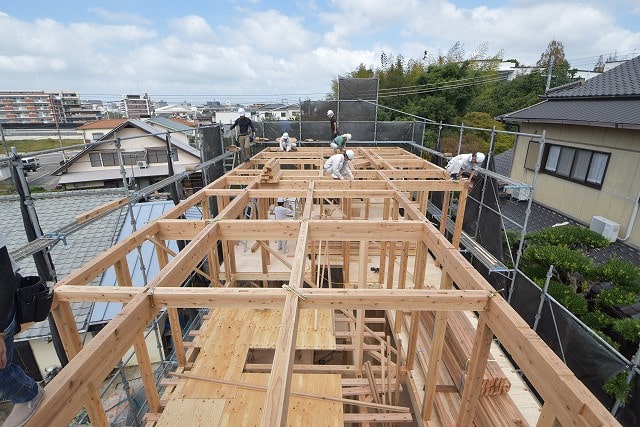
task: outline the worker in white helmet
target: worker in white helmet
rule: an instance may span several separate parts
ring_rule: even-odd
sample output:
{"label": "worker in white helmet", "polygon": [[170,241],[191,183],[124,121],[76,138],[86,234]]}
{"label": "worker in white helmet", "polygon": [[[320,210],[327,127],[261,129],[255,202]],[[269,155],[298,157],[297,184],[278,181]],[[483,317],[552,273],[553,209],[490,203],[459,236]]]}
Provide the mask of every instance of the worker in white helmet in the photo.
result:
{"label": "worker in white helmet", "polygon": [[348,161],[354,159],[355,155],[354,151],[350,150],[347,150],[343,153],[337,153],[328,158],[324,165],[324,171],[330,174],[330,176],[336,179],[344,180],[346,175],[350,180],[354,180],[354,176],[350,168]]}
{"label": "worker in white helmet", "polygon": [[331,130],[331,135],[329,140],[331,141],[336,137],[339,135],[338,128],[337,118],[336,118],[334,113],[332,110],[328,110],[327,113],[328,118],[329,118]]}
{"label": "worker in white helmet", "polygon": [[485,160],[485,155],[478,151],[477,153],[461,154],[452,158],[445,167],[446,170],[454,180],[462,178],[462,176],[468,176],[469,181],[472,180],[478,168]]}
{"label": "worker in white helmet", "polygon": [[352,136],[350,133],[346,133],[342,135],[340,135],[335,137],[330,144],[330,145],[333,149],[334,154],[335,153],[339,151],[343,151],[346,147],[347,142],[351,140]]}
{"label": "worker in white helmet", "polygon": [[[242,161],[249,162],[251,155],[251,151],[250,147],[255,135],[255,129],[251,119],[247,118],[244,108],[238,108],[238,113],[239,117],[234,122],[229,130],[233,130],[237,126],[239,127],[238,140],[238,145],[240,146],[242,155]],[[250,127],[251,131],[248,131]]]}
{"label": "worker in white helmet", "polygon": [[279,142],[280,150],[288,152],[293,150],[294,152],[297,148],[297,144],[294,142],[294,138],[291,138],[287,132],[284,132],[280,138],[279,137]]}
{"label": "worker in white helmet", "polygon": [[[290,208],[284,206],[285,202],[284,198],[281,197],[277,199],[277,206],[274,208],[273,213],[276,220],[284,220],[288,217],[293,217],[294,213]],[[282,250],[283,253],[286,254],[288,253],[287,244],[287,240],[278,240],[278,250]]]}

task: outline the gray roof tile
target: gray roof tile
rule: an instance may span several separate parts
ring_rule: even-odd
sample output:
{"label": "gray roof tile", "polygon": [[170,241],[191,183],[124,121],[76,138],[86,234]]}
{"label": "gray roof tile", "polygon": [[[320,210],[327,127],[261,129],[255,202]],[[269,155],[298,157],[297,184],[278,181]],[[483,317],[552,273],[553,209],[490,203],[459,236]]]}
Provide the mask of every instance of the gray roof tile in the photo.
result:
{"label": "gray roof tile", "polygon": [[549,92],[543,97],[548,98],[566,98],[607,97],[640,97],[640,55],[615,67],[599,75],[585,81],[582,85],[565,90]]}

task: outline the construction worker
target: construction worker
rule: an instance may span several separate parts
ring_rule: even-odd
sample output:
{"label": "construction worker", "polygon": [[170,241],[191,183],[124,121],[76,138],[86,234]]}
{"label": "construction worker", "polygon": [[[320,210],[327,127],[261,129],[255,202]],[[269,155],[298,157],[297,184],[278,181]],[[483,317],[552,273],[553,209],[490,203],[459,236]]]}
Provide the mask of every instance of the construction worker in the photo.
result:
{"label": "construction worker", "polygon": [[338,136],[338,126],[337,119],[334,114],[335,113],[331,110],[327,110],[327,115],[329,118],[331,130],[330,142],[331,141],[336,137]]}
{"label": "construction worker", "polygon": [[[239,117],[234,122],[229,130],[233,130],[237,126],[239,126],[238,145],[240,146],[242,155],[242,161],[249,162],[251,155],[250,147],[255,135],[255,129],[251,119],[247,118],[244,108],[239,108],[238,111]],[[249,132],[249,128],[251,128],[251,132]]]}
{"label": "construction worker", "polygon": [[[277,206],[274,208],[273,213],[276,220],[283,220],[289,217],[293,217],[294,211],[284,206],[285,199],[281,197],[277,199]],[[283,253],[286,254],[288,253],[287,244],[287,240],[278,240],[278,250],[282,250]]]}
{"label": "construction worker", "polygon": [[297,148],[297,144],[294,142],[294,138],[289,137],[288,133],[284,132],[282,136],[279,138],[279,142],[280,150],[288,152],[293,150],[294,152]]}
{"label": "construction worker", "polygon": [[350,180],[354,180],[354,176],[351,170],[349,165],[348,160],[353,160],[355,156],[355,152],[351,150],[347,150],[343,153],[339,153],[335,154],[328,158],[324,165],[324,171],[329,173],[334,179],[344,180],[346,175]]}
{"label": "construction worker", "polygon": [[334,154],[335,153],[339,151],[343,151],[346,147],[346,143],[352,138],[352,135],[348,133],[344,133],[346,134],[340,135],[335,137],[330,144],[330,145],[333,149]]}
{"label": "construction worker", "polygon": [[482,152],[476,152],[478,153],[461,154],[450,159],[445,168],[453,180],[460,179],[464,175],[468,175],[469,182],[472,180],[478,167],[484,162],[485,156]]}
{"label": "construction worker", "polygon": [[21,328],[16,319],[15,296],[16,289],[19,285],[21,277],[17,271],[18,267],[9,254],[5,235],[0,231],[0,399],[13,401],[13,408],[2,426],[24,426],[34,414],[42,400],[44,395],[44,389],[33,379],[26,374],[20,365],[13,362],[14,335]]}

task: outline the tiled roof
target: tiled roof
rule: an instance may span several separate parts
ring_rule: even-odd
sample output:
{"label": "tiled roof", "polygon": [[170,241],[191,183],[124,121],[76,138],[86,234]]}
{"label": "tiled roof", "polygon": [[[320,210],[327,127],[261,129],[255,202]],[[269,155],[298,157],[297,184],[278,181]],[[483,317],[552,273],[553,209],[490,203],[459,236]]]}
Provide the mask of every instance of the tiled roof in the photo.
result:
{"label": "tiled roof", "polygon": [[192,122],[188,120],[178,117],[172,117],[168,119],[175,122],[176,122],[185,126],[191,129],[195,128],[196,127],[195,123]]}
{"label": "tiled roof", "polygon": [[528,122],[572,124],[594,126],[636,129],[640,129],[640,97],[633,99],[617,99],[613,98],[601,99],[559,99],[547,100],[522,110],[500,116],[502,120],[510,122]]}
{"label": "tiled roof", "polygon": [[640,129],[640,55],[622,64],[586,81],[581,85],[572,85],[564,89],[551,91],[544,96],[544,101],[527,108],[500,116],[499,119],[509,122],[520,122],[555,123],[617,128]]}
{"label": "tiled roof", "polygon": [[[60,242],[50,250],[58,279],[62,278],[110,247],[122,224],[121,209],[110,214],[82,228],[78,231],[66,237],[66,244]],[[55,232],[73,223],[76,216],[109,202],[123,197],[123,193],[112,190],[96,190],[37,194],[33,195],[35,208],[44,234]],[[15,196],[1,196],[0,201],[0,210],[3,214],[0,227],[7,237],[9,252],[24,246],[28,243],[22,218],[19,199]],[[78,329],[83,330],[90,311],[90,303],[75,303],[72,305]],[[18,340],[50,335],[48,322],[44,321],[33,326],[19,335]],[[32,257],[19,261],[20,273],[24,276],[37,274]]]}
{"label": "tiled roof", "polygon": [[146,121],[146,123],[155,124],[159,125],[167,129],[179,131],[186,131],[193,132],[193,126],[187,125],[188,121],[184,120],[179,121],[174,118],[157,117],[153,117]]}
{"label": "tiled roof", "polygon": [[103,120],[98,120],[87,123],[81,126],[76,128],[77,130],[98,129],[112,129],[118,127],[128,119],[101,119]]}
{"label": "tiled roof", "polygon": [[603,97],[640,97],[640,55],[586,81],[580,86],[561,91],[554,91],[549,93],[544,96],[546,98],[580,98]]}

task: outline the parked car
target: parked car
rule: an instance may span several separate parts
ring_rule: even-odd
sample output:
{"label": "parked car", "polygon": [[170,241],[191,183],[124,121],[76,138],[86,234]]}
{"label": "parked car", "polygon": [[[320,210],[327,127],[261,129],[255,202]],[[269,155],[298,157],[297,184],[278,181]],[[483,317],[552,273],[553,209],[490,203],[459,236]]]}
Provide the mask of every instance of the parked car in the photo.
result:
{"label": "parked car", "polygon": [[26,171],[30,171],[35,172],[41,166],[38,162],[36,157],[24,157],[26,158],[22,158],[22,162],[23,170]]}

